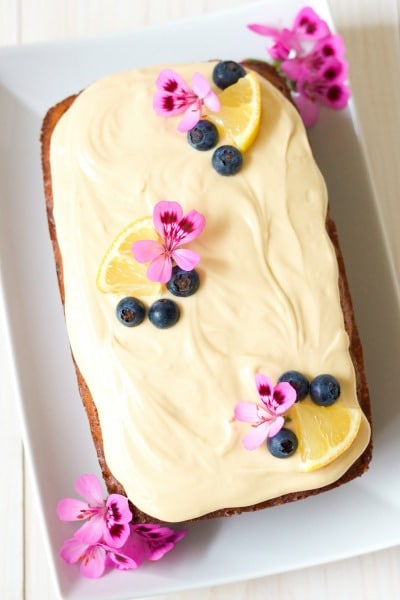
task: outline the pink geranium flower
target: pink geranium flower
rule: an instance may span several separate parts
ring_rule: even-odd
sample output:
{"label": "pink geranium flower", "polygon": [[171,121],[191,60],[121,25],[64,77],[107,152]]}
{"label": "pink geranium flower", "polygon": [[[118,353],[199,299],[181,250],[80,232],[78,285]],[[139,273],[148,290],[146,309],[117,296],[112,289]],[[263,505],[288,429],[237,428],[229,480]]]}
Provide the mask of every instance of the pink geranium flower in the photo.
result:
{"label": "pink geranium flower", "polygon": [[[127,507],[127,499],[117,494],[110,495],[106,501],[102,500],[100,481],[93,475],[82,475],[76,482],[75,486],[77,490],[88,502],[74,499],[64,499],[58,504],[57,511],[59,517],[66,521],[89,519],[88,523],[76,531],[73,537],[66,540],[61,547],[60,554],[65,561],[70,564],[80,563],[80,570],[82,575],[89,578],[97,578],[102,576],[107,568],[115,568],[119,570],[126,570],[138,568],[145,560],[155,561],[160,559],[176,545],[186,534],[186,530],[175,531],[158,524],[150,524],[130,525],[127,521],[132,519],[132,515]],[[123,534],[118,533],[113,529],[117,526],[123,525]],[[106,515],[110,511],[112,515]]]}
{"label": "pink geranium flower", "polygon": [[210,110],[214,112],[218,112],[220,107],[220,103],[215,93],[212,91],[209,83],[205,77],[199,73],[195,73],[192,79],[193,90],[189,87],[184,79],[175,71],[171,69],[165,69],[160,72],[156,81],[157,91],[154,96],[153,101],[153,108],[158,115],[167,117],[176,115],[184,112],[183,120],[178,124],[178,130],[182,132],[188,131],[196,125],[202,116],[203,108],[204,104]]}
{"label": "pink geranium flower", "polygon": [[65,498],[58,503],[57,512],[60,519],[64,521],[77,521],[88,520],[76,533],[75,537],[83,543],[92,546],[102,539],[108,544],[115,548],[123,546],[130,534],[129,523],[133,517],[129,507],[127,498],[118,494],[112,494],[104,501],[100,482],[95,475],[81,475],[75,483],[75,489],[86,501],[72,498]]}
{"label": "pink geranium flower", "polygon": [[319,78],[328,68],[336,71],[335,79],[339,74],[343,80],[347,75],[347,64],[344,58],[344,53],[343,42],[339,36],[329,36],[323,40],[320,40],[316,43],[314,48],[305,54],[301,54],[290,59],[282,61],[280,68],[285,75],[294,81],[304,78]]}
{"label": "pink geranium flower", "polygon": [[318,74],[306,73],[297,80],[296,85],[296,90],[293,96],[294,101],[297,106],[306,126],[309,127],[315,123],[319,115],[319,105],[323,105],[335,110],[340,110],[346,107],[350,97],[350,91],[345,82],[347,71],[347,65],[341,61],[331,58],[320,68]]}
{"label": "pink geranium flower", "polygon": [[191,270],[200,262],[200,257],[196,252],[180,247],[196,239],[205,227],[205,217],[194,209],[184,216],[182,208],[178,202],[160,201],[155,205],[153,213],[153,220],[155,228],[160,236],[161,241],[147,240],[136,241],[132,247],[134,258],[141,263],[150,262],[147,272],[147,276],[150,280],[165,283],[171,278],[173,261],[181,268],[187,271]]}
{"label": "pink geranium flower", "polygon": [[76,535],[65,541],[60,552],[61,557],[69,564],[74,564],[80,561],[80,571],[83,576],[89,578],[96,578],[101,577],[108,566],[121,570],[125,570],[137,568],[144,561],[144,549],[141,540],[135,547],[131,544],[129,554],[100,542],[90,544],[82,542]]}
{"label": "pink geranium flower", "polygon": [[275,43],[267,50],[273,59],[279,61],[287,59],[292,53],[299,54],[302,50],[302,41],[318,40],[329,34],[329,29],[325,21],[322,20],[313,9],[309,7],[304,7],[297,15],[291,28],[286,28],[280,29],[261,24],[252,23],[248,25],[248,28],[255,33],[271,38]]}
{"label": "pink geranium flower", "polygon": [[243,444],[247,450],[253,450],[260,446],[268,437],[272,437],[278,433],[283,426],[285,421],[283,415],[293,405],[296,400],[296,391],[288,382],[281,382],[274,386],[268,377],[262,374],[256,374],[255,378],[256,386],[263,406],[249,402],[243,402],[236,404],[234,411],[234,417],[239,421],[251,423],[253,428],[243,439]]}
{"label": "pink geranium flower", "polygon": [[286,28],[280,29],[260,24],[253,23],[248,25],[248,28],[255,33],[271,38],[274,42],[272,46],[267,49],[270,55],[274,60],[279,61],[286,59],[292,51],[299,52],[301,48],[300,42],[296,33],[291,30]]}
{"label": "pink geranium flower", "polygon": [[167,553],[173,549],[176,543],[177,543],[186,535],[187,531],[183,530],[176,531],[164,526],[156,524],[140,524],[131,526],[133,532],[145,542],[146,551],[145,551],[147,560],[156,561],[162,558]]}
{"label": "pink geranium flower", "polygon": [[326,22],[322,19],[319,16],[311,7],[303,7],[295,17],[292,29],[300,39],[307,40],[318,40],[329,34],[329,28]]}
{"label": "pink geranium flower", "polygon": [[155,561],[159,560],[175,546],[186,534],[186,530],[175,531],[170,528],[155,524],[130,525],[130,533],[124,545],[120,548],[114,548],[101,541],[91,544],[83,542],[76,534],[71,538],[65,541],[60,552],[61,557],[69,564],[80,563],[80,573],[87,578],[97,578],[102,576],[107,568],[115,568],[119,570],[126,570],[138,568],[146,560]]}
{"label": "pink geranium flower", "polygon": [[347,105],[351,93],[345,82],[348,70],[345,58],[345,48],[342,38],[337,35],[332,35],[326,22],[318,16],[312,8],[306,6],[298,13],[290,29],[285,28],[281,30],[263,25],[253,24],[249,25],[250,30],[273,39],[274,44],[268,51],[276,62],[276,66],[281,75],[286,78],[293,97],[304,123],[308,127],[314,124],[319,115],[320,104],[339,111]]}

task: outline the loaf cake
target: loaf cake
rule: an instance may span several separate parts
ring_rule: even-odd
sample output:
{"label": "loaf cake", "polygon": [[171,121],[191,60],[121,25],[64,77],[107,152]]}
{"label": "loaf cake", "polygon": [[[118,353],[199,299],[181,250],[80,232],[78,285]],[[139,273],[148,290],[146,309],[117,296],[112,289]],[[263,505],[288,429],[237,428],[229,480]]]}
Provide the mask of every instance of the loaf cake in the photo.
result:
{"label": "loaf cake", "polygon": [[[166,119],[153,108],[159,74],[168,69],[190,85],[194,74],[200,74],[218,99],[223,92],[214,83],[215,60],[202,63],[153,67],[110,75],[49,109],[42,126],[42,156],[47,213],[60,290],[80,393],[85,408],[101,469],[109,492],[125,494],[131,503],[136,521],[176,522],[237,514],[301,499],[344,483],[367,471],[371,456],[370,406],[362,352],[335,225],[329,214],[326,186],[310,149],[305,128],[283,82],[267,64],[244,62],[245,75],[258,81],[261,109],[254,139],[243,153],[240,171],[227,177],[212,167],[213,150],[198,151],[187,142],[187,135],[177,130],[182,116],[174,113]],[[309,383],[326,373],[341,385],[334,407],[359,417],[349,444],[324,464],[307,462],[308,432],[301,415],[316,415],[312,427],[323,436],[319,415],[331,415],[332,406],[322,406],[309,397],[296,400],[283,416],[284,428],[295,432],[299,446],[289,457],[281,458],[268,451],[267,441],[250,450],[242,442],[259,424],[239,416],[244,402],[266,408],[256,377],[268,377],[279,403],[280,378],[286,372],[302,374]],[[200,283],[196,294],[174,296],[165,281],[154,281],[130,248],[126,256],[138,278],[130,289],[121,265],[121,285],[107,290],[101,280],[112,253],[118,254],[125,232],[151,231],[158,203],[178,203],[184,215],[202,215],[205,223],[200,235],[187,244],[200,259],[195,269]],[[126,327],[116,316],[116,306],[126,297],[137,299],[146,317],[138,326]],[[177,309],[176,324],[159,328],[146,316],[158,300],[171,301]],[[235,144],[204,104],[202,118],[215,120],[218,134],[217,148]],[[155,219],[153,240],[160,244]]]}

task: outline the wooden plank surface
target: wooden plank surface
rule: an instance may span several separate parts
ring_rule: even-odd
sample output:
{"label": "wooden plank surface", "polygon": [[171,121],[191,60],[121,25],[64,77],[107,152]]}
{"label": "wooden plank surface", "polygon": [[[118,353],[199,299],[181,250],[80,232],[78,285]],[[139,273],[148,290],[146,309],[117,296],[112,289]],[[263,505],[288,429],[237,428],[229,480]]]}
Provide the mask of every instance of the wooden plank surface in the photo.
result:
{"label": "wooden plank surface", "polygon": [[[350,64],[364,67],[351,72],[352,87],[363,133],[369,165],[378,197],[382,199],[382,216],[387,226],[387,242],[390,247],[394,271],[400,275],[400,251],[398,191],[400,187],[400,146],[399,142],[400,120],[400,103],[397,98],[400,71],[399,34],[399,0],[329,0],[336,24],[346,41]],[[48,570],[30,482],[25,469],[8,361],[0,341],[0,435],[1,481],[0,508],[3,542],[0,546],[0,597],[6,600],[54,600],[55,594]],[[0,0],[0,46],[72,38],[77,36],[121,32],[130,29],[244,4],[245,0]],[[400,548],[397,547],[336,563],[238,584],[234,584],[170,596],[159,596],[159,600],[232,600],[273,598],[277,600],[338,600],[375,600],[400,597]],[[323,536],[321,531],[321,543],[329,543]]]}

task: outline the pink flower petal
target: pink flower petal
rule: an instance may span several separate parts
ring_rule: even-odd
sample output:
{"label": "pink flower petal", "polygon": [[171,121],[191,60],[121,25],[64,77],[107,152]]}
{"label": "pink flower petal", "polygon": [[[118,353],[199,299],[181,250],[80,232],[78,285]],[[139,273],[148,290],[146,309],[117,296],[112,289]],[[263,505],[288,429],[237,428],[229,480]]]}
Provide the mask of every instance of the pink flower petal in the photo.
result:
{"label": "pink flower petal", "polygon": [[74,537],[64,541],[60,551],[60,555],[63,559],[63,560],[69,564],[73,564],[79,561],[88,549],[88,545]]}
{"label": "pink flower petal", "polygon": [[134,569],[140,566],[141,563],[136,562],[135,560],[128,555],[114,549],[110,549],[110,550],[107,554],[107,564],[119,570],[127,570]]}
{"label": "pink flower petal", "polygon": [[297,52],[301,52],[301,46],[296,33],[286,28],[280,29],[259,24],[249,24],[247,27],[252,31],[258,34],[270,37],[274,43],[271,47],[267,49],[271,57],[275,60],[285,60],[289,55],[291,50],[295,50]]}
{"label": "pink flower petal", "polygon": [[328,107],[336,110],[340,110],[344,109],[347,105],[350,97],[350,90],[346,85],[336,82],[329,86],[326,90],[324,95],[318,96],[321,103]]}
{"label": "pink flower petal", "polygon": [[70,498],[65,498],[58,503],[56,511],[59,518],[63,521],[70,521],[81,520],[88,517],[90,513],[87,513],[88,509],[88,504],[78,499]]}
{"label": "pink flower petal", "polygon": [[261,35],[273,38],[278,38],[280,34],[280,30],[276,28],[270,27],[262,24],[252,23],[247,25],[247,28],[251,31],[260,35]]}
{"label": "pink flower petal", "polygon": [[267,399],[271,396],[273,389],[273,385],[270,379],[266,376],[258,372],[255,377],[255,381],[258,393],[259,393],[260,397],[265,405]]}
{"label": "pink flower petal", "polygon": [[205,226],[206,221],[204,216],[200,213],[195,210],[192,210],[180,220],[178,225],[180,231],[176,233],[179,235],[179,245],[184,243],[186,244],[192,241],[198,237],[202,232]]}
{"label": "pink flower petal", "polygon": [[179,223],[183,215],[183,211],[181,206],[179,203],[172,201],[162,200],[155,205],[153,212],[153,220],[156,230],[165,241],[165,235],[166,231],[171,225]]}
{"label": "pink flower petal", "polygon": [[185,110],[188,104],[186,101],[186,97],[182,96],[178,99],[174,96],[172,94],[168,94],[162,91],[159,91],[154,94],[153,99],[153,108],[156,113],[160,116],[167,117],[173,116],[181,113]]}
{"label": "pink flower petal", "polygon": [[199,99],[204,99],[210,91],[210,85],[208,80],[200,73],[196,72],[193,76],[192,81],[192,85],[194,93],[196,94]]}
{"label": "pink flower petal", "polygon": [[149,553],[147,558],[151,561],[155,561],[159,560],[167,553],[171,551],[174,547],[174,543],[170,542],[165,542],[161,545],[156,547],[157,548],[152,548]]}
{"label": "pink flower petal", "polygon": [[132,513],[129,507],[128,499],[126,497],[119,494],[110,494],[107,499],[106,504],[108,511],[112,516],[113,522],[118,523],[129,523],[132,518]]}
{"label": "pink flower petal", "polygon": [[318,77],[322,80],[328,83],[339,81],[343,81],[347,78],[348,72],[348,66],[346,61],[340,60],[334,57],[325,60],[321,66],[318,71]]}
{"label": "pink flower petal", "polygon": [[164,69],[160,71],[156,80],[156,84],[157,88],[166,92],[173,94],[184,92],[190,92],[190,89],[187,83],[179,73],[173,69]]}
{"label": "pink flower petal", "polygon": [[210,110],[214,112],[218,112],[220,109],[220,101],[217,95],[212,91],[210,91],[204,99],[204,103],[206,107]]}
{"label": "pink flower petal", "polygon": [[158,75],[156,82],[156,87],[161,90],[168,93],[173,94],[190,93],[190,89],[188,85],[184,79],[179,73],[172,69],[163,69]]}
{"label": "pink flower petal", "polygon": [[185,111],[183,118],[178,125],[177,129],[181,132],[187,132],[191,130],[197,124],[201,117],[201,108],[197,104],[193,104],[188,107]]}
{"label": "pink flower petal", "polygon": [[124,545],[130,533],[129,523],[132,518],[132,514],[130,510],[127,498],[119,494],[111,494],[108,498],[106,504],[106,513],[105,515],[106,527],[103,534],[106,543],[114,547],[118,548]]}
{"label": "pink flower petal", "polygon": [[304,123],[305,127],[311,127],[318,120],[319,112],[319,108],[316,102],[311,100],[304,95],[300,93],[295,95],[293,99],[298,109]]}
{"label": "pink flower petal", "polygon": [[265,422],[255,427],[247,434],[243,438],[242,442],[245,448],[249,450],[253,450],[257,448],[267,439],[270,426],[270,422]]}
{"label": "pink flower petal", "polygon": [[103,506],[104,502],[103,497],[103,490],[100,482],[96,476],[91,474],[84,474],[77,479],[75,483],[75,488],[78,493],[92,506]]}
{"label": "pink flower petal", "polygon": [[104,549],[101,545],[93,546],[87,545],[74,537],[65,541],[60,551],[60,555],[67,564],[73,564],[81,560],[80,572],[84,577],[95,578],[99,577],[103,574],[105,566],[106,553]]}
{"label": "pink flower petal", "polygon": [[282,428],[284,425],[285,419],[281,416],[277,416],[274,420],[270,422],[270,425],[267,438],[268,437],[272,437],[276,435]]}
{"label": "pink flower petal", "polygon": [[84,543],[89,545],[97,543],[102,538],[106,525],[105,520],[103,514],[94,515],[79,528],[75,533],[75,538]]}
{"label": "pink flower petal", "polygon": [[129,525],[125,523],[114,523],[109,525],[103,529],[103,535],[105,543],[114,548],[121,548],[125,543],[128,537],[130,532]]}
{"label": "pink flower petal", "polygon": [[142,524],[132,526],[132,528],[137,535],[137,537],[141,537],[145,541],[147,546],[146,555],[149,561],[156,561],[162,558],[165,554],[173,549],[176,543],[180,541],[186,534],[188,530],[180,530],[176,531],[166,527],[155,524]]}
{"label": "pink flower petal", "polygon": [[100,545],[96,545],[89,548],[82,560],[80,568],[80,571],[83,576],[92,579],[101,577],[103,575],[105,568],[106,556],[106,552],[104,548]]}
{"label": "pink flower petal", "polygon": [[343,39],[340,35],[329,35],[317,41],[314,47],[313,52],[316,54],[320,54],[323,58],[335,57],[339,59],[343,59],[345,55],[346,51],[345,45]]}
{"label": "pink flower petal", "polygon": [[244,422],[255,423],[259,421],[258,408],[256,404],[248,402],[240,402],[235,405],[234,412],[234,417],[238,420]]}
{"label": "pink flower petal", "polygon": [[170,258],[166,255],[162,255],[154,259],[147,269],[147,277],[152,281],[163,283],[166,283],[170,280],[172,272],[172,263]]}
{"label": "pink flower petal", "polygon": [[172,256],[178,266],[182,269],[186,271],[191,271],[197,266],[200,261],[200,256],[195,252],[191,250],[187,249],[177,249],[173,252]]}
{"label": "pink flower petal", "polygon": [[147,557],[148,551],[148,545],[145,539],[144,539],[139,535],[135,532],[135,526],[130,525],[130,534],[125,543],[123,547],[119,549],[119,553],[120,553],[128,557],[138,566],[142,564]]}
{"label": "pink flower petal", "polygon": [[296,399],[296,391],[290,383],[286,382],[280,382],[274,387],[271,399],[268,403],[268,407],[271,412],[275,415],[280,415],[287,411],[295,403]]}
{"label": "pink flower petal", "polygon": [[292,30],[305,39],[319,39],[328,35],[329,35],[330,31],[326,22],[322,20],[314,10],[310,7],[303,7],[297,15],[294,22]]}
{"label": "pink flower petal", "polygon": [[303,60],[299,58],[295,58],[288,60],[284,60],[281,64],[281,68],[284,74],[288,77],[294,81],[298,80],[303,74],[305,69]]}
{"label": "pink flower petal", "polygon": [[149,262],[164,254],[164,249],[163,245],[159,242],[152,240],[141,240],[136,242],[132,245],[132,249],[133,255],[136,261],[143,263]]}

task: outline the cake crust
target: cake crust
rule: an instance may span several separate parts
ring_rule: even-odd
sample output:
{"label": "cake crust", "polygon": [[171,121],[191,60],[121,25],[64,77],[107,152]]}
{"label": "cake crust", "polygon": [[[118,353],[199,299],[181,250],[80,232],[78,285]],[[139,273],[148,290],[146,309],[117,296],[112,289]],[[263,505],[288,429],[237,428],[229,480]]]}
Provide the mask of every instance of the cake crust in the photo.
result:
{"label": "cake crust", "polygon": [[[355,368],[357,396],[360,406],[371,426],[371,411],[369,393],[365,372],[363,354],[359,333],[354,314],[350,291],[337,231],[334,221],[328,213],[326,224],[328,234],[335,250],[339,271],[339,291],[345,326],[350,342],[349,350]],[[44,189],[49,230],[54,253],[59,290],[63,306],[65,299],[62,260],[53,213],[53,199],[50,156],[51,136],[58,121],[76,99],[77,95],[71,95],[49,109],[44,119],[41,132],[41,153],[44,183]],[[363,474],[368,468],[372,455],[372,435],[369,444],[363,453],[341,477],[334,482],[321,488],[289,493],[251,506],[239,507],[229,507],[211,512],[194,520],[239,514],[245,511],[253,511],[302,499],[337,487]],[[87,416],[96,452],[105,483],[109,493],[117,493],[126,495],[123,487],[112,474],[105,459],[101,429],[97,410],[90,391],[72,355],[76,372],[79,391]],[[263,61],[249,60],[242,62],[245,66],[254,70],[267,79],[290,100],[290,94],[285,84],[274,69]],[[135,522],[152,522],[158,521],[131,504]]]}

